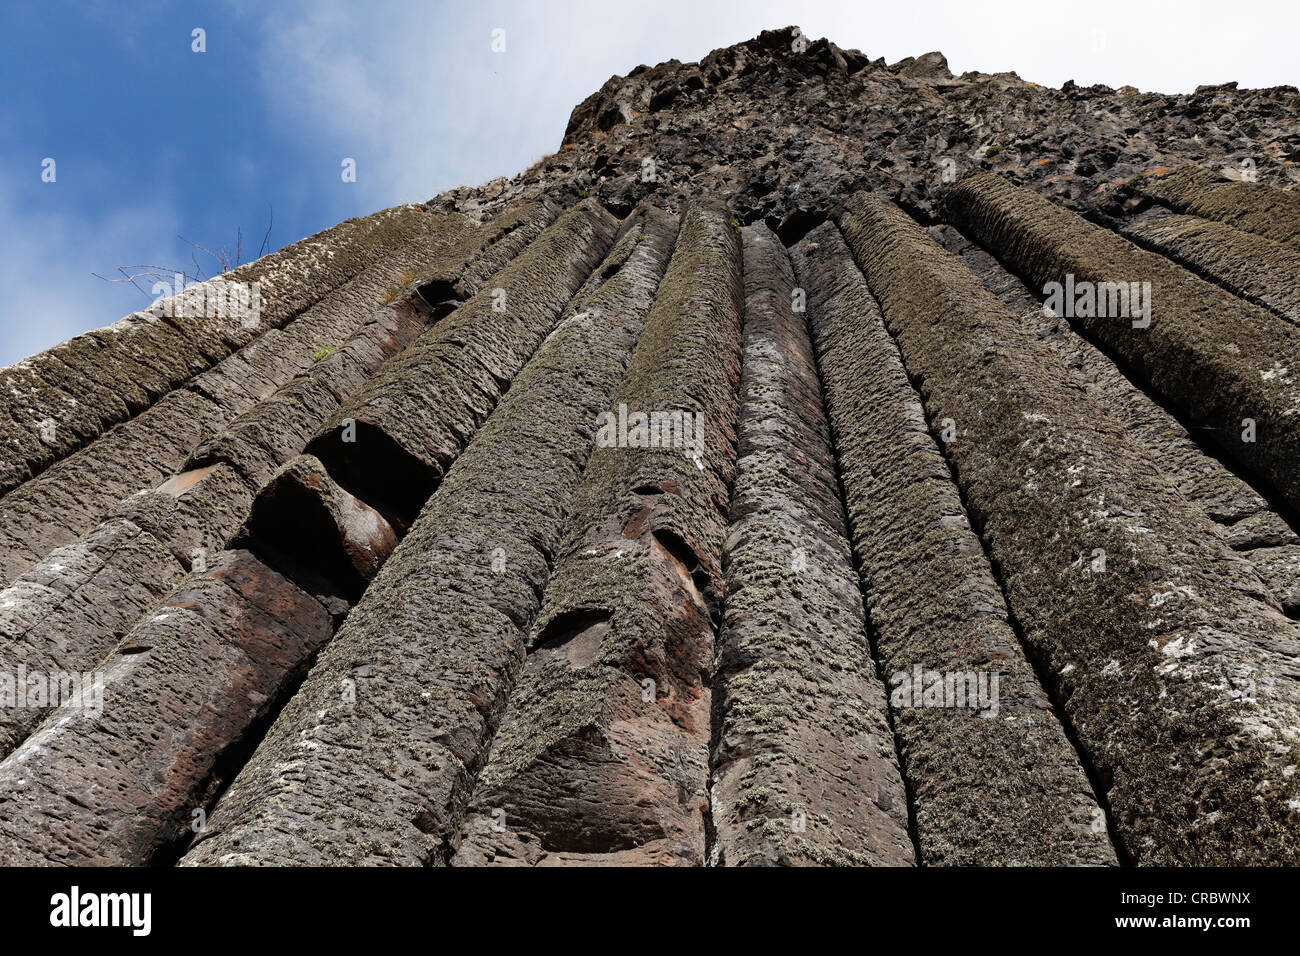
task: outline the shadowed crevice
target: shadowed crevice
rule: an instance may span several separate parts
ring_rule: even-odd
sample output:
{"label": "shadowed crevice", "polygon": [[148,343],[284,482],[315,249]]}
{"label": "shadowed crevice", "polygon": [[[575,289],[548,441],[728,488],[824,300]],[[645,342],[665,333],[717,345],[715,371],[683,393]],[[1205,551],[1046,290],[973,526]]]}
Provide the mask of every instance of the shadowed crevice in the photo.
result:
{"label": "shadowed crevice", "polygon": [[382,429],[368,422],[356,421],[352,427],[337,427],[312,442],[306,451],[320,459],[332,477],[341,487],[379,512],[400,536],[413,524],[421,509],[440,482],[441,470],[416,458]]}

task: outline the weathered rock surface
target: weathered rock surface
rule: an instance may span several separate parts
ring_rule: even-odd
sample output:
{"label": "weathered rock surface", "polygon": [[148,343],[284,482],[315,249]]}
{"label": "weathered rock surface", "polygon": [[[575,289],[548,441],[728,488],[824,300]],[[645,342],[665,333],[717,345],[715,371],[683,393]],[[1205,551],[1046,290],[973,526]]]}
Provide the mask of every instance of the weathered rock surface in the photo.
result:
{"label": "weathered rock surface", "polygon": [[[1184,95],[1067,83],[1058,91],[1008,72],[952,74],[939,52],[891,64],[787,26],[710,54],[697,64],[672,60],[613,78],[574,109],[559,150],[512,179],[448,191],[434,205],[475,217],[543,194],[571,201],[579,194],[592,195],[620,214],[648,195],[667,208],[679,209],[696,195],[727,197],[742,225],[762,220],[788,242],[798,239],[856,189],[872,189],[932,217],[946,185],[973,169],[988,169],[1078,210],[1126,202],[1138,177],[1191,163],[1240,178],[1246,168],[1259,179],[1249,196],[1229,195],[1225,206],[1240,211],[1249,202],[1261,222],[1269,220],[1269,188],[1300,183],[1300,135],[1296,122],[1300,93],[1293,85],[1252,91],[1230,83]],[[1283,192],[1281,201],[1296,204],[1297,192]]]}
{"label": "weathered rock surface", "polygon": [[[1157,392],[1215,438],[1227,453],[1265,479],[1295,508],[1300,501],[1300,381],[1300,330],[1272,313],[1244,301],[1131,242],[993,174],[980,172],[962,180],[946,199],[957,225],[981,244],[999,250],[999,258],[1034,287],[1046,288],[1048,283],[1148,284],[1147,314],[1135,315],[1099,305],[1076,317],[1078,325],[1116,355]],[[1081,300],[1070,304],[1082,313]]]}
{"label": "weathered rock surface", "polygon": [[[556,545],[563,516],[594,438],[594,419],[624,371],[671,249],[676,224],[662,213],[650,209],[633,222],[602,266],[581,289],[556,328],[420,513],[418,520],[220,804],[210,827],[186,857],[188,863],[308,862],[406,864],[443,861],[458,834],[461,814],[510,688]],[[349,700],[340,698],[341,685],[354,689]]]}
{"label": "weathered rock surface", "polygon": [[1158,173],[1140,184],[1141,191],[1169,205],[1177,211],[1216,220],[1250,233],[1300,249],[1300,196],[1292,191],[1282,190],[1269,183],[1227,181],[1200,167],[1188,166],[1166,173]]}
{"label": "weathered rock surface", "polygon": [[483,288],[448,317],[427,330],[331,416],[309,447],[345,487],[376,506],[395,527],[405,530],[479,425],[487,418],[513,378],[552,328],[564,305],[609,248],[618,223],[601,206],[586,200],[549,225],[554,213],[548,204],[540,204],[511,236],[546,226],[534,243],[495,277],[491,288]]}
{"label": "weathered rock surface", "polygon": [[[740,367],[742,295],[740,235],[722,208],[701,202],[686,210],[675,249],[632,362],[610,408],[620,424],[607,430],[588,462],[569,517],[546,598],[529,638],[528,658],[479,781],[465,835],[454,862],[461,865],[514,863],[601,862],[614,853],[619,862],[698,866],[706,860],[710,724],[709,674],[722,593],[721,562],[729,488],[735,469],[735,429]],[[663,415],[652,433],[648,415]],[[637,415],[644,417],[644,431],[636,432]]]}
{"label": "weathered rock surface", "polygon": [[1138,223],[1123,231],[1126,236],[1145,247],[1161,253],[1240,296],[1274,311],[1295,324],[1300,324],[1300,250],[1222,223],[1193,216],[1173,215]]}
{"label": "weathered rock surface", "polygon": [[[1296,859],[1296,780],[1300,687],[1295,676],[1300,647],[1296,626],[1268,604],[1252,569],[1226,547],[1203,513],[1181,496],[1111,417],[1071,386],[1058,357],[1020,326],[997,298],[896,206],[858,194],[840,223],[922,396],[931,428],[948,419],[956,432],[944,449],[1051,695],[1059,702],[1109,805],[1123,851],[1136,863],[1255,863]],[[1036,247],[1024,238],[1022,255]]]}
{"label": "weathered rock surface", "polygon": [[293,682],[311,655],[332,633],[331,617],[319,603],[244,551],[225,552],[209,573],[181,588],[144,621],[94,670],[98,698],[64,703],[26,743],[0,764],[0,803],[21,802],[33,812],[0,820],[0,864],[137,865],[171,861],[159,857],[204,827],[205,806],[238,764],[224,763]]}
{"label": "weathered rock surface", "polygon": [[[416,330],[396,314],[402,302],[386,308],[385,300],[416,267],[437,259],[455,238],[454,248],[485,231],[483,227],[465,228],[459,216],[449,225],[425,222],[419,235],[388,240],[394,246],[377,251],[378,260],[323,296],[282,328],[273,328],[141,413],[0,499],[0,527],[17,529],[23,546],[5,548],[7,535],[0,535],[0,584],[14,578],[38,558],[92,530],[125,498],[154,487],[178,470],[188,470],[219,461],[233,463],[253,488],[259,486],[277,466],[298,451],[340,399],[336,388],[347,380],[331,374],[365,351],[391,351]],[[373,364],[367,375],[354,376],[345,396],[373,375]]]}
{"label": "weathered rock surface", "polygon": [[[1209,519],[1216,523],[1226,543],[1251,561],[1253,549],[1300,543],[1300,537],[1258,492],[1194,438],[1191,432],[1173,415],[1131,381],[1106,355],[1071,327],[1068,320],[1047,313],[1038,298],[985,251],[969,242],[950,226],[931,227],[932,235],[983,281],[1037,338],[1047,344],[1070,368],[1080,388],[1117,420],[1186,498],[1198,505]],[[1255,566],[1262,581],[1269,585],[1274,579]],[[1279,595],[1274,596],[1285,610]]]}
{"label": "weathered rock surface", "polygon": [[[8,491],[158,399],[268,329],[275,330],[396,247],[423,233],[447,236],[465,227],[463,217],[433,216],[416,206],[398,206],[362,219],[349,220],[228,273],[185,295],[201,297],[214,282],[258,284],[262,305],[256,324],[246,328],[243,319],[172,317],[168,311],[185,317],[187,310],[164,300],[152,312],[135,314],[103,330],[87,333],[51,350],[0,371],[0,392],[4,397],[4,413],[0,415],[0,491]],[[47,421],[55,427],[41,430]]]}
{"label": "weathered rock surface", "polygon": [[[954,75],[938,51],[889,64],[786,27],[685,64],[674,60],[612,79],[574,110],[558,152],[523,173],[343,223],[221,278],[261,286],[256,324],[142,312],[0,371],[0,862],[47,864],[704,865],[1282,864],[1299,862],[1300,456],[1299,326],[1300,92],[1219,85],[1176,96],[1102,87],[1046,89],[1010,73]],[[1045,311],[1054,282],[1150,282],[1150,325],[1093,309]]]}
{"label": "weathered rock surface", "polygon": [[[145,612],[170,590],[169,584],[183,574],[183,567],[161,542],[126,519],[116,519],[76,543],[58,551],[31,569],[23,578],[0,593],[0,679],[22,683],[31,674],[51,675],[92,670]],[[47,703],[17,706],[9,699],[0,710],[0,755],[8,754],[35,729],[48,711]]]}
{"label": "weathered rock surface", "polygon": [[811,232],[793,251],[800,283],[807,288],[809,317],[825,388],[861,579],[912,798],[921,862],[931,865],[1022,865],[1105,864],[1115,861],[1102,813],[1082,768],[1011,626],[1006,605],[977,535],[972,530],[940,448],[930,434],[923,409],[876,304],[837,229],[829,223]]}
{"label": "weathered rock surface", "polygon": [[712,761],[711,806],[714,863],[725,865],[912,865],[916,856],[908,830],[908,801],[898,763],[885,693],[869,649],[862,597],[853,567],[818,371],[802,310],[796,311],[794,274],[782,244],[764,225],[743,229],[745,302],[742,402],[739,410],[737,475],[733,486],[726,554],[726,602],[714,680],[718,726]]}

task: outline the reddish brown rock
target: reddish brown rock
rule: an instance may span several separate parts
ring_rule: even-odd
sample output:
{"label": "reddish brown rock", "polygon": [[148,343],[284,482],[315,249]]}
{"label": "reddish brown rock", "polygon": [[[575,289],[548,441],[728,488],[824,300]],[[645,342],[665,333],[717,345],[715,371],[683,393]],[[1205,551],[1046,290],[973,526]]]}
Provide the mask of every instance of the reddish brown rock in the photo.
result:
{"label": "reddish brown rock", "polygon": [[16,803],[28,808],[22,815],[0,815],[0,864],[143,865],[168,862],[192,834],[204,830],[208,803],[239,766],[240,749],[250,747],[258,721],[274,712],[284,694],[295,685],[312,653],[332,634],[331,617],[318,602],[244,551],[225,552],[207,574],[193,578],[136,627],[103,663],[88,667],[81,697],[65,702],[23,745],[0,764],[0,804]]}

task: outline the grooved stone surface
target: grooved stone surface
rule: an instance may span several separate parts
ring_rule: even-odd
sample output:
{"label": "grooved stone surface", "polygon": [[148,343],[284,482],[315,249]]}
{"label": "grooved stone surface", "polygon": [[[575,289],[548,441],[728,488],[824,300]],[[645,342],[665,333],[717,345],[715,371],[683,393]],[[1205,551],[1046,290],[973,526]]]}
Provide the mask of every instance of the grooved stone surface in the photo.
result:
{"label": "grooved stone surface", "polygon": [[[259,487],[279,465],[297,452],[338,404],[338,396],[328,388],[312,357],[322,349],[337,349],[359,335],[380,345],[387,338],[409,339],[414,330],[403,327],[396,315],[377,327],[373,317],[387,293],[418,266],[438,256],[459,231],[427,228],[414,238],[403,234],[393,249],[379,253],[378,260],[326,294],[282,328],[273,329],[189,383],[189,387],[171,392],[137,417],[121,425],[0,499],[0,527],[25,528],[24,549],[7,548],[0,537],[0,581],[11,579],[38,557],[90,531],[125,498],[156,485],[174,472],[220,461],[235,465],[248,482]],[[44,515],[39,524],[25,516]],[[306,373],[309,383],[295,379]],[[375,334],[386,326],[387,336]],[[363,383],[355,380],[349,392]]]}
{"label": "grooved stone surface", "polygon": [[191,391],[175,391],[135,418],[115,428],[92,445],[52,466],[43,474],[0,499],[0,582],[14,579],[42,557],[93,530],[120,501],[163,482],[204,434],[221,428],[228,416],[225,410]]}
{"label": "grooved stone surface", "polygon": [[1126,235],[1141,245],[1166,255],[1195,272],[1216,282],[1236,294],[1278,312],[1295,324],[1300,324],[1300,250],[1225,224],[1193,216],[1176,215],[1152,220],[1125,230]]}
{"label": "grooved stone surface", "polygon": [[[966,241],[954,228],[936,226],[930,231],[1016,313],[1022,326],[1030,331],[1064,361],[1087,394],[1118,421],[1186,498],[1199,506],[1210,519],[1218,524],[1225,541],[1237,551],[1288,543],[1300,543],[1300,538],[1257,491],[1201,446],[1175,417],[1142,391],[1098,349],[1072,329],[1068,319],[1044,313],[1044,309],[1017,278],[1009,274],[990,254]],[[1251,580],[1246,585],[1249,593],[1257,593],[1259,587]],[[1255,567],[1265,584],[1272,580]]]}
{"label": "grooved stone surface", "polygon": [[[457,462],[240,776],[218,805],[209,829],[184,859],[188,863],[312,862],[327,863],[416,864],[444,861],[458,831],[465,800],[500,714],[545,582],[561,521],[593,439],[595,415],[622,375],[671,248],[675,224],[662,213],[650,211],[630,229],[578,293],[560,322]],[[354,700],[341,699],[340,686],[354,688]],[[564,286],[531,292],[563,294]]]}
{"label": "grooved stone surface", "polygon": [[802,309],[794,312],[794,275],[781,241],[764,226],[743,229],[745,302],[744,361],[738,431],[739,450],[726,549],[726,612],[718,641],[715,680],[720,727],[712,758],[712,824],[716,832],[713,863],[725,865],[913,865],[916,856],[908,830],[908,805],[887,713],[886,695],[868,648],[862,597],[853,567],[817,368]]}
{"label": "grooved stone surface", "polygon": [[[259,283],[262,306],[257,326],[247,330],[239,320],[163,316],[154,312],[138,312],[104,329],[79,336],[62,345],[0,371],[0,493],[32,477],[207,368],[262,332],[280,327],[395,246],[425,232],[453,234],[464,227],[465,219],[408,205],[393,207],[363,219],[351,219],[219,277],[226,282]],[[48,419],[56,424],[52,441],[35,439],[40,424]]]}
{"label": "grooved stone surface", "polygon": [[[955,439],[945,447],[975,524],[998,568],[1009,604],[1109,803],[1123,852],[1137,863],[1213,864],[1298,860],[1295,763],[1300,725],[1297,628],[1251,589],[1253,574],[1211,529],[1208,517],[1179,494],[1112,417],[1067,382],[1059,358],[1018,324],[998,299],[899,209],[858,193],[839,222],[923,399],[931,427],[947,418],[955,424]],[[1090,559],[1099,552],[1105,555],[1104,571]],[[1022,238],[1025,253],[1040,247]]]}
{"label": "grooved stone surface", "polygon": [[635,413],[700,412],[704,420],[703,444],[663,442],[641,448],[640,438],[607,433],[590,458],[560,545],[553,578],[529,640],[529,654],[478,785],[455,864],[648,863],[695,866],[705,861],[710,713],[709,681],[717,610],[722,597],[721,556],[730,481],[734,474],[742,302],[740,237],[723,208],[702,202],[686,210],[675,250],[626,376],[611,405]]}
{"label": "grooved stone surface", "polygon": [[[1075,319],[1079,326],[1125,360],[1135,373],[1215,437],[1224,450],[1265,480],[1294,507],[1300,505],[1300,472],[1294,466],[1300,458],[1300,328],[1189,273],[1177,265],[991,173],[978,173],[961,180],[949,195],[947,205],[964,232],[986,246],[999,249],[999,258],[1035,287],[1066,280],[1067,274],[1091,283],[1150,283],[1151,324],[1136,328],[1130,318],[1088,316]],[[1243,441],[1247,418],[1254,423],[1253,441]]]}
{"label": "grooved stone surface", "polygon": [[1221,179],[1206,169],[1195,166],[1185,166],[1168,173],[1144,179],[1139,186],[1142,192],[1157,198],[1181,212],[1216,220],[1300,250],[1300,194],[1285,191],[1264,183],[1235,183]]}
{"label": "grooved stone surface", "polygon": [[[787,26],[685,63],[672,60],[612,78],[575,108],[559,148],[520,173],[342,223],[221,278],[261,284],[258,322],[139,313],[0,370],[0,861],[60,864],[713,865],[1300,864],[1300,325],[1300,120],[1295,87],[1249,90],[1228,82],[1180,94],[1027,82],[1013,73],[952,72],[938,51],[889,63]],[[1047,282],[1151,283],[1152,321],[1043,313]],[[61,699],[74,678],[106,677],[102,712]]]}
{"label": "grooved stone surface", "polygon": [[[921,861],[928,865],[1022,865],[1105,864],[1115,862],[1104,819],[1084,771],[1009,622],[1007,608],[980,541],[972,531],[959,494],[878,308],[836,227],[828,223],[812,231],[793,251],[800,281],[808,290],[809,321],[826,388],[826,397],[875,644],[888,687],[905,770],[911,785]],[[944,681],[942,695],[925,695],[940,678]],[[955,694],[959,683],[966,693],[965,703]]]}
{"label": "grooved stone surface", "polygon": [[[160,601],[183,570],[176,558],[157,540],[126,519],[116,519],[72,545],[56,551],[0,593],[0,679],[17,678],[23,668],[28,674],[92,670],[132,626],[142,613]],[[48,711],[44,706],[0,706],[0,757],[9,753],[32,731]]]}
{"label": "grooved stone surface", "polygon": [[[443,321],[428,329],[334,414],[309,447],[344,486],[377,507],[396,526],[403,529],[502,396],[510,382],[552,328],[561,308],[612,244],[618,224],[600,206],[587,201],[566,212],[485,287]],[[379,457],[389,476],[380,482],[372,472]],[[534,215],[547,218],[550,209],[540,206]],[[392,495],[407,492],[407,500],[394,500]]]}
{"label": "grooved stone surface", "polygon": [[28,741],[0,764],[0,805],[19,800],[33,811],[20,817],[0,816],[0,865],[146,865],[201,825],[208,800],[225,782],[217,763],[241,741],[259,717],[267,714],[311,653],[329,638],[333,627],[325,608],[244,551],[224,553],[208,573],[190,580],[140,623],[102,664],[94,665],[96,693],[62,705]]}

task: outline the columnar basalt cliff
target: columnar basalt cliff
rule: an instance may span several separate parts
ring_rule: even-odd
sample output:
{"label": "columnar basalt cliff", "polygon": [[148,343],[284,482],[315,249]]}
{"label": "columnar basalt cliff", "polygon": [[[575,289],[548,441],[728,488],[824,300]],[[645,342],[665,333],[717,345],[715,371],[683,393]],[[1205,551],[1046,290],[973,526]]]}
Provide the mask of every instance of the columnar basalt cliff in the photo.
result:
{"label": "columnar basalt cliff", "polygon": [[1300,91],[1219,85],[1176,96],[1102,87],[1047,89],[1008,73],[953,75],[938,52],[889,64],[786,27],[687,64],[672,61],[613,78],[574,110],[558,151],[519,175],[345,222],[222,277],[259,293],[253,314],[209,310],[218,286],[149,308],[0,372],[0,863],[127,865],[1073,865],[1300,864]]}

